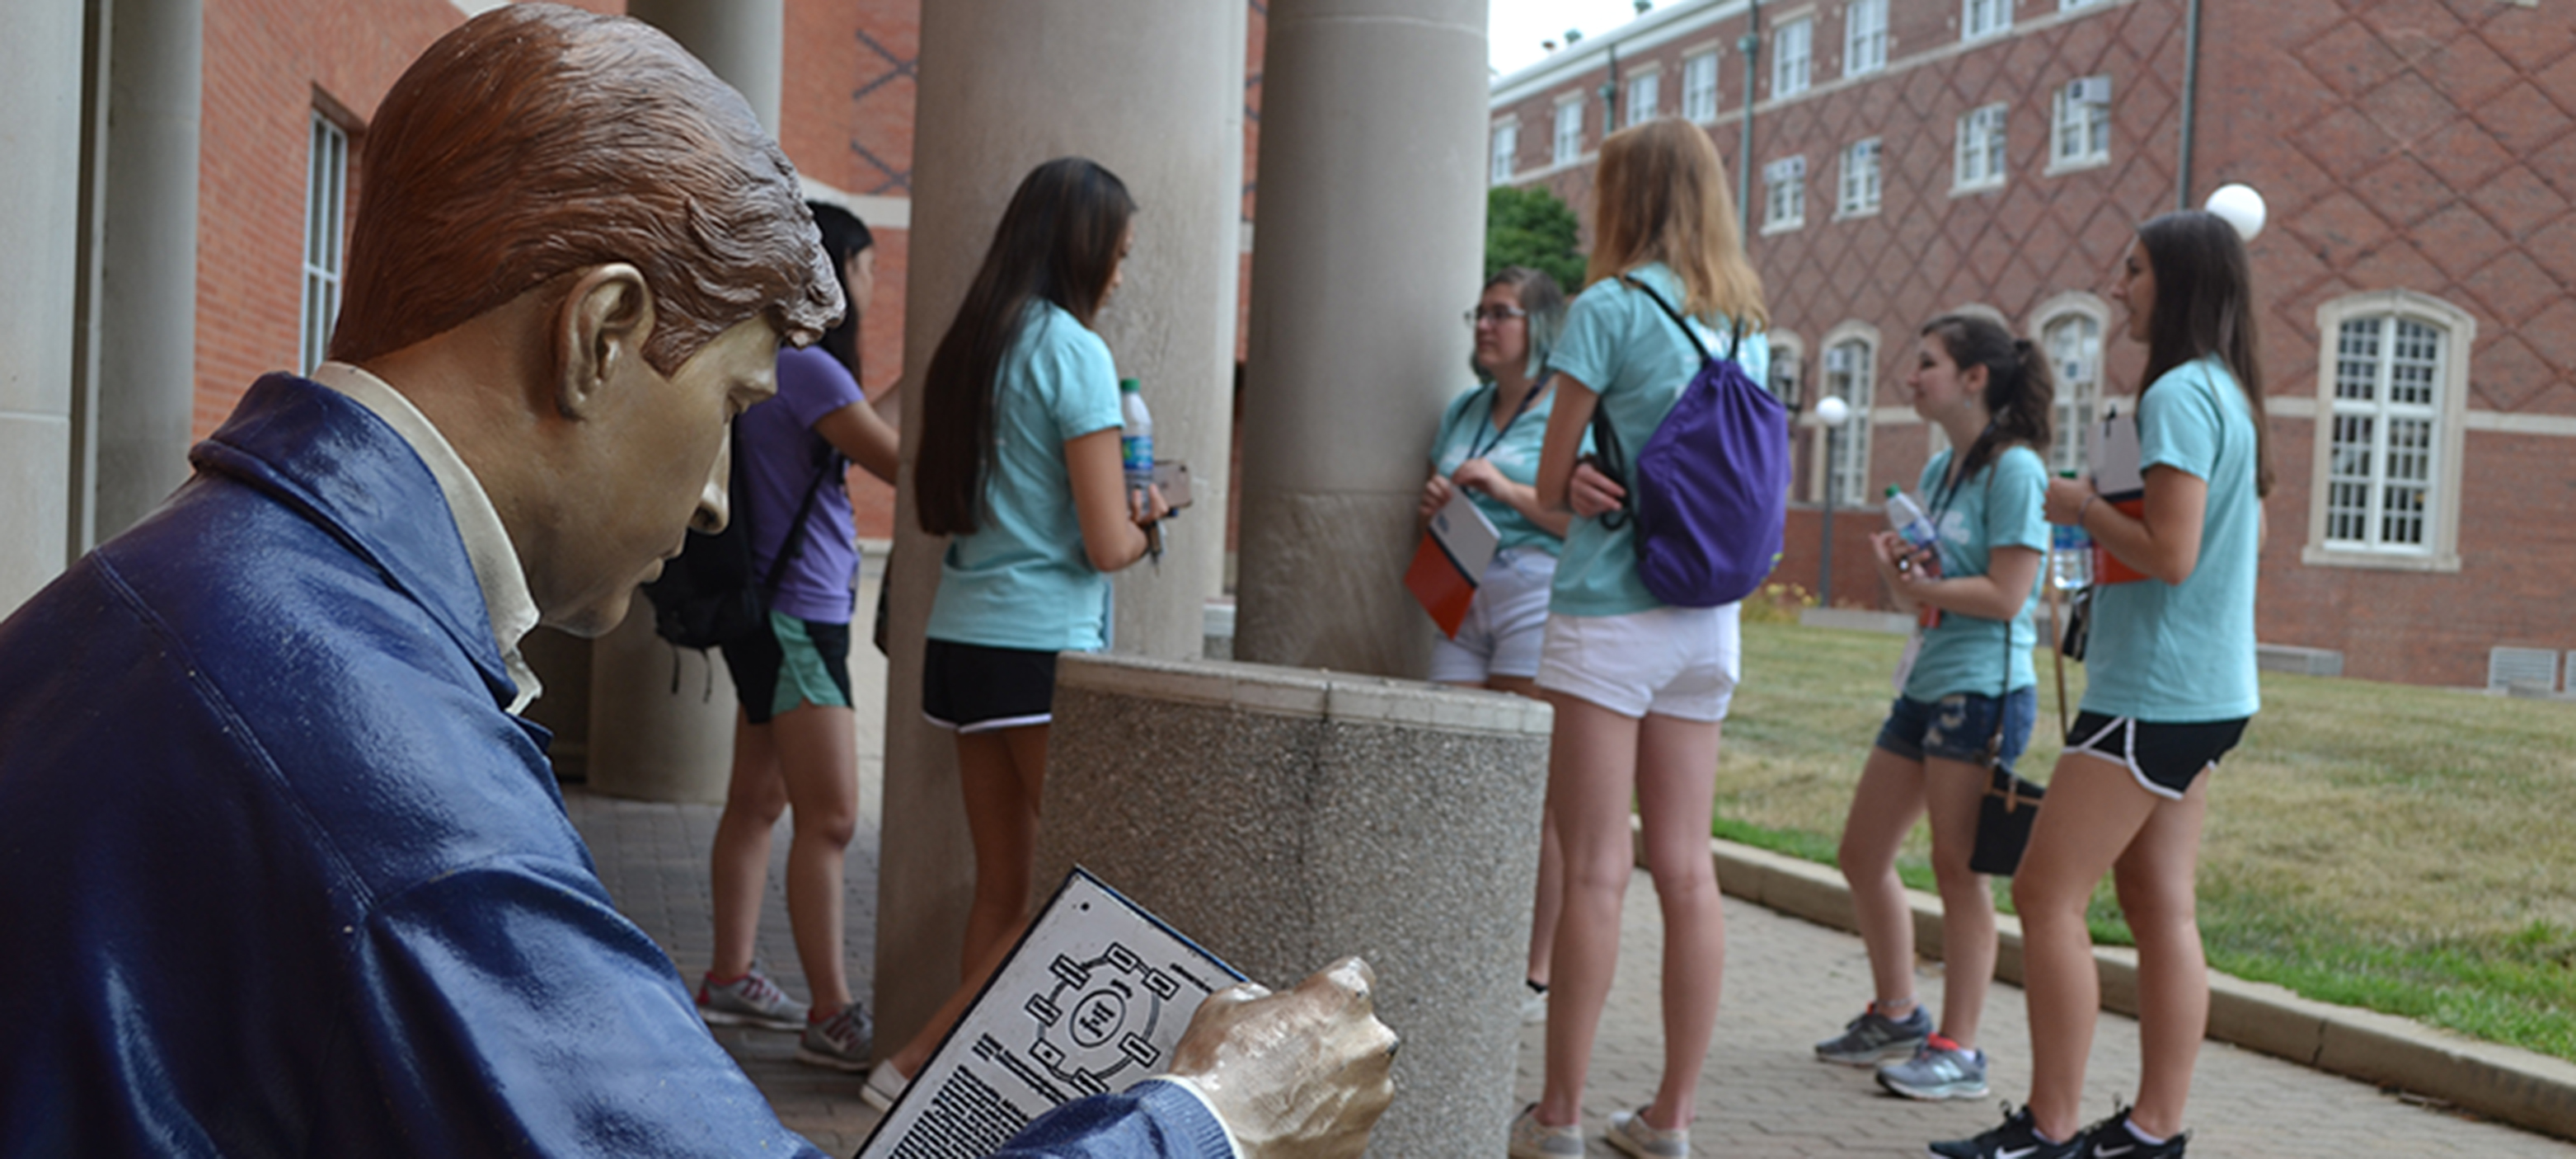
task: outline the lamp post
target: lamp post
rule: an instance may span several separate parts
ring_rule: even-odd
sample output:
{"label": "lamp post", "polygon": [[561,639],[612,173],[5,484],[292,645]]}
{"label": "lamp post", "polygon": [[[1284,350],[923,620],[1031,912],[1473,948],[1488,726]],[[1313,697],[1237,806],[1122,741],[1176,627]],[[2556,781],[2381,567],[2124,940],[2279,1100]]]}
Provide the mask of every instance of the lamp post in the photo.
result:
{"label": "lamp post", "polygon": [[1831,595],[1833,528],[1837,492],[1836,463],[1839,440],[1835,437],[1851,416],[1850,407],[1842,398],[1830,395],[1816,402],[1814,414],[1826,433],[1823,469],[1824,495],[1820,541],[1820,575],[1818,601],[1819,607],[1832,608]]}

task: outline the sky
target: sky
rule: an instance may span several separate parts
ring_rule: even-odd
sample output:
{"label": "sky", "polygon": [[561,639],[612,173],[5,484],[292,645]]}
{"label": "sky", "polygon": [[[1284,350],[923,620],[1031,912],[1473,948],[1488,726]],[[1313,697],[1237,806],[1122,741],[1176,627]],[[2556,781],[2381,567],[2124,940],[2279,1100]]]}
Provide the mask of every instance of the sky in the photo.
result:
{"label": "sky", "polygon": [[[1632,0],[1490,0],[1489,32],[1490,62],[1496,76],[1507,75],[1546,57],[1542,42],[1551,39],[1561,41],[1568,28],[1580,29],[1586,37],[1596,36],[1624,25],[1638,16]],[[1676,0],[1658,0],[1657,7],[1668,6]]]}

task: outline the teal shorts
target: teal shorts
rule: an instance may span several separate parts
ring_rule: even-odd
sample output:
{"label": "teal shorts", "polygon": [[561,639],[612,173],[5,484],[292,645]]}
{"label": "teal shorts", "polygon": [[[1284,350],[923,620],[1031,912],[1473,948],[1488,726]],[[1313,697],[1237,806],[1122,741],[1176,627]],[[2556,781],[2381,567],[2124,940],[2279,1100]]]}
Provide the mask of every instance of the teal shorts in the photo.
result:
{"label": "teal shorts", "polygon": [[762,724],[803,704],[846,708],[852,705],[847,664],[850,635],[849,625],[806,620],[773,610],[769,614],[769,633],[756,633],[721,649],[749,723]]}

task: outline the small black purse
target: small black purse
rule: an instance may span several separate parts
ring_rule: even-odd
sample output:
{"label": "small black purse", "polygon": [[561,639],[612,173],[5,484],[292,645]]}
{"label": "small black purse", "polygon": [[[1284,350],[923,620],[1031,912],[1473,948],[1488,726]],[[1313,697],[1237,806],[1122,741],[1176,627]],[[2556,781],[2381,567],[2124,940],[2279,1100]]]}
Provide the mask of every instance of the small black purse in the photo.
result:
{"label": "small black purse", "polygon": [[2010,620],[2005,623],[2004,691],[1997,701],[1997,722],[1981,761],[1989,771],[1989,783],[1982,797],[1969,864],[1973,872],[1995,876],[2011,876],[2016,872],[2027,847],[2045,788],[2004,767],[2000,751],[2005,723],[2004,702],[2009,699],[2011,636]]}

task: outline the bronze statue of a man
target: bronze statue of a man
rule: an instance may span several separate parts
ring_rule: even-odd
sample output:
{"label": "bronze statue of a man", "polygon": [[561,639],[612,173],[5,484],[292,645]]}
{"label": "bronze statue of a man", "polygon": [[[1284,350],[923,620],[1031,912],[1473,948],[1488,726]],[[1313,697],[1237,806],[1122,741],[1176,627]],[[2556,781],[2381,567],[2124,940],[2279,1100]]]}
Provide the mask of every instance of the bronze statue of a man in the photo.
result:
{"label": "bronze statue of a man", "polygon": [[[0,627],[0,1150],[81,1155],[811,1155],[705,1031],[667,956],[612,907],[555,791],[544,730],[517,715],[537,691],[516,644],[538,622],[592,635],[619,623],[635,588],[680,548],[687,524],[723,521],[726,422],[769,393],[780,343],[810,343],[843,309],[790,164],[739,97],[669,39],[636,21],[526,3],[480,15],[434,44],[389,91],[368,132],[334,359],[307,378],[267,375],[191,458],[196,474],[154,516],[82,559]],[[1014,1154],[1353,1154],[1385,1101],[1389,1035],[1369,1016],[1364,969],[1345,969],[1273,1000],[1216,1002],[1181,1054],[1194,1077],[1076,1106]]]}

